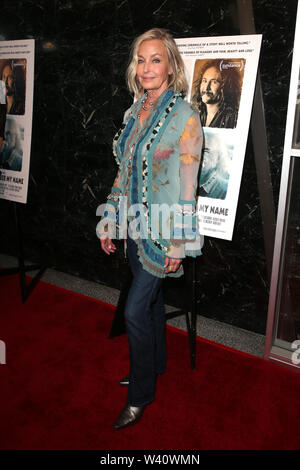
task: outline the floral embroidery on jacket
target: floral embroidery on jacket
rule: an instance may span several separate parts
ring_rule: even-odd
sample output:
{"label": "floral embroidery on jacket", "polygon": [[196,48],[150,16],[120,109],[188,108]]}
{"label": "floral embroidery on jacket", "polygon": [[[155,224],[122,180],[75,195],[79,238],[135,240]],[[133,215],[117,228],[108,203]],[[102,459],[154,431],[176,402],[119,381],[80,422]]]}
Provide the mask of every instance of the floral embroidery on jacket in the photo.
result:
{"label": "floral embroidery on jacket", "polygon": [[170,156],[174,151],[174,149],[163,149],[157,148],[154,154],[154,157],[153,157],[155,161],[159,161],[168,159]]}
{"label": "floral embroidery on jacket", "polygon": [[199,135],[199,125],[197,121],[194,117],[191,117],[188,122],[186,127],[181,137],[181,140],[185,140],[196,137]]}

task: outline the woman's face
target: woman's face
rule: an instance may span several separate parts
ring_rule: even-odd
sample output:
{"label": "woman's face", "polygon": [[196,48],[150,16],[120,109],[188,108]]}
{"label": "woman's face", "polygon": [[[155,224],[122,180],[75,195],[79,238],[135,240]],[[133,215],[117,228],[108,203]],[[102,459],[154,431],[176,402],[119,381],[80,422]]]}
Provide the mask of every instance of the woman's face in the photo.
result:
{"label": "woman's face", "polygon": [[143,89],[149,91],[153,91],[158,96],[168,88],[168,77],[172,72],[168,59],[166,48],[161,40],[156,39],[154,40],[146,40],[142,42],[138,50],[138,61],[136,74],[139,82]]}

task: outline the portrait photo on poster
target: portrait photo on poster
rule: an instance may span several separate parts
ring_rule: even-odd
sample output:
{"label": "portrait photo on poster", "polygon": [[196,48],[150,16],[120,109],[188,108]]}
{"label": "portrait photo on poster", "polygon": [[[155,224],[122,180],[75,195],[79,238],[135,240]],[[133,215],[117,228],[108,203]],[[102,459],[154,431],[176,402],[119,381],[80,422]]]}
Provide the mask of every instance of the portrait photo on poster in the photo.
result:
{"label": "portrait photo on poster", "polygon": [[230,176],[231,166],[234,149],[233,143],[232,134],[228,135],[226,131],[220,132],[208,128],[204,130],[204,143],[202,161],[199,173],[199,191],[198,195],[201,197],[224,200],[226,198]]}
{"label": "portrait photo on poster", "polygon": [[192,83],[191,98],[191,104],[199,111],[201,123],[203,127],[225,128],[235,128],[237,123],[241,93],[246,60],[238,58],[199,59],[195,61]]}
{"label": "portrait photo on poster", "polygon": [[0,59],[0,78],[1,82],[0,91],[1,98],[3,99],[3,94],[6,103],[7,109],[6,111],[7,115],[24,115],[25,111],[26,80],[26,59],[22,58],[12,59]]}
{"label": "portrait photo on poster", "polygon": [[295,112],[294,123],[294,127],[292,143],[292,147],[297,150],[300,149],[300,70],[299,72],[298,81],[297,94]]}
{"label": "portrait photo on poster", "polygon": [[7,116],[6,121],[5,129],[4,138],[0,153],[0,168],[20,172],[22,169],[23,152],[24,136],[24,125],[18,120],[12,116]]}

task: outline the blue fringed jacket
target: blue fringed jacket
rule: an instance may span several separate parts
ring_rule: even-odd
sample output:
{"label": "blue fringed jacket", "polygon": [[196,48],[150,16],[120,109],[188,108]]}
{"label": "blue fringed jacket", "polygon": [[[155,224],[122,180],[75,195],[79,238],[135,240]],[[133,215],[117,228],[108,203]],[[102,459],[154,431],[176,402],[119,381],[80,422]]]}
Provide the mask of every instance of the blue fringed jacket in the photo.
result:
{"label": "blue fringed jacket", "polygon": [[158,277],[173,276],[177,277],[183,274],[182,267],[175,273],[166,274],[163,267],[166,256],[173,258],[181,258],[200,255],[203,238],[199,234],[195,212],[196,206],[196,193],[203,138],[203,135],[198,113],[183,98],[181,94],[168,89],[159,98],[151,110],[150,116],[141,123],[139,117],[139,112],[144,96],[137,100],[125,114],[123,125],[114,138],[113,150],[119,169],[103,212],[104,216],[97,226],[96,232],[99,237],[103,236],[126,238],[126,229],[137,242],[139,258],[145,270]]}

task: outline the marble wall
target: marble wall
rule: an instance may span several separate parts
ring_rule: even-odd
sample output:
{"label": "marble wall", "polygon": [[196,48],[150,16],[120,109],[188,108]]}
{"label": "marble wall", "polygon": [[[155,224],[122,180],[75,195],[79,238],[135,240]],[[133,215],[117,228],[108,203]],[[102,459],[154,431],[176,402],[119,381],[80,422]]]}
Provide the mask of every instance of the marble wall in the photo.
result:
{"label": "marble wall", "polygon": [[[21,207],[26,257],[33,260],[46,262],[48,266],[115,287],[120,287],[127,268],[121,247],[117,255],[108,257],[101,252],[95,234],[96,217],[95,212],[99,203],[104,201],[112,183],[116,170],[111,150],[112,138],[120,124],[124,110],[131,104],[131,98],[126,89],[124,77],[130,44],[135,36],[153,26],[166,27],[177,37],[209,36],[240,34],[236,4],[234,0],[186,0],[182,3],[175,0],[41,0],[2,0],[0,23],[0,40],[32,38],[36,40],[34,109],[31,170],[28,204]],[[231,242],[207,238],[203,256],[198,262],[199,314],[261,333],[265,332],[268,295],[268,281],[259,195],[251,137],[248,141],[234,236]],[[297,4],[297,0],[253,0],[256,31],[263,34],[260,68],[265,109],[270,165],[275,205],[278,199],[292,48]],[[0,205],[1,234],[1,252],[15,254],[14,228],[11,203],[1,200]],[[184,280],[166,282],[166,301],[180,304],[179,288],[185,289]]]}

